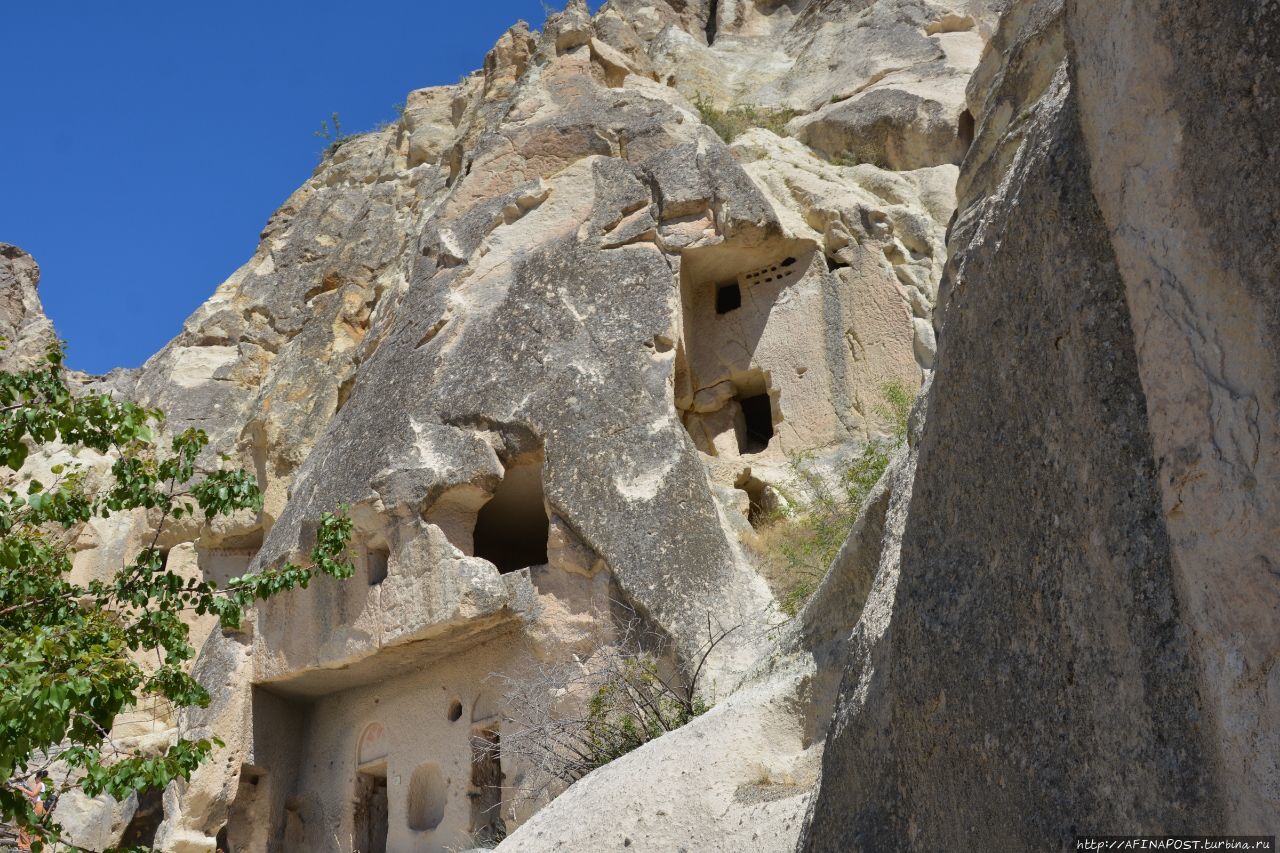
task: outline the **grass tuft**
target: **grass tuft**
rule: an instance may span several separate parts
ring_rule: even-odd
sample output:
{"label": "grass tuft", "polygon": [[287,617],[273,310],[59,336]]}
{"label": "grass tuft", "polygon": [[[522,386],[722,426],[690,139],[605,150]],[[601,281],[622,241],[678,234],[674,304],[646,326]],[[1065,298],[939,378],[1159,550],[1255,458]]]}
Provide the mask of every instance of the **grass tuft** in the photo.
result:
{"label": "grass tuft", "polygon": [[782,610],[790,616],[796,615],[813,594],[846,540],[868,497],[885,472],[893,454],[906,440],[908,420],[913,397],[904,385],[894,382],[882,388],[883,403],[876,411],[892,423],[891,436],[870,441],[861,453],[845,464],[835,485],[813,469],[811,457],[801,456],[792,459],[793,470],[805,494],[805,498],[786,501],[759,520],[753,546],[759,556],[763,572],[779,600]]}
{"label": "grass tuft", "polygon": [[761,107],[753,105],[736,105],[724,110],[715,107],[713,103],[699,93],[694,100],[694,106],[698,110],[701,120],[727,143],[732,142],[735,138],[751,128],[756,127],[767,129],[779,136],[788,136],[785,125],[799,114],[796,110],[785,108],[778,109]]}

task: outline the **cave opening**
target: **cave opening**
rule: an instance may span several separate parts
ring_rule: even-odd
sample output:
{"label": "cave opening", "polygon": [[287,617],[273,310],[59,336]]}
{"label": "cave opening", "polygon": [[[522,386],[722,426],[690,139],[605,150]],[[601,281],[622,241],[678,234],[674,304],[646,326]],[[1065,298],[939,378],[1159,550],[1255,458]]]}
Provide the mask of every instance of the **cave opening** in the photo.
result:
{"label": "cave opening", "polygon": [[358,771],[354,806],[353,825],[355,848],[363,853],[386,853],[389,824],[388,789],[385,762],[377,766]]}
{"label": "cave opening", "polygon": [[741,291],[737,281],[717,285],[715,310],[717,314],[725,314],[741,307],[742,302]]}
{"label": "cave opening", "polygon": [[696,449],[708,455],[740,456],[764,451],[783,420],[780,389],[772,386],[768,368],[757,359],[757,351],[766,338],[767,360],[778,362],[783,351],[791,349],[779,334],[766,332],[776,314],[790,314],[792,306],[777,312],[774,308],[789,301],[797,305],[811,298],[808,288],[795,289],[810,271],[820,274],[821,266],[814,267],[815,246],[796,240],[751,247],[729,243],[682,252],[680,271],[681,320],[672,377],[673,403]]}
{"label": "cave opening", "polygon": [[739,453],[744,454],[752,454],[764,451],[774,435],[772,404],[768,392],[743,398],[738,401],[743,413],[745,427],[739,435]]}
{"label": "cave opening", "polygon": [[125,847],[141,847],[150,849],[154,843],[155,836],[164,817],[163,800],[163,788],[149,788],[138,793],[136,809],[121,839],[121,845]]}
{"label": "cave opening", "polygon": [[533,460],[514,463],[507,467],[503,478],[494,494],[478,511],[474,532],[474,555],[493,563],[503,574],[547,563],[547,545],[549,528],[542,483],[542,460],[540,456]]}
{"label": "cave opening", "polygon": [[366,557],[368,580],[368,586],[376,586],[385,581],[389,573],[389,550],[385,548],[368,548]]}
{"label": "cave opening", "polygon": [[[975,121],[974,117],[970,111],[966,109],[959,115],[957,130],[957,137],[961,148],[965,154],[972,145],[975,137]],[[963,160],[964,154],[962,153],[960,159]]]}

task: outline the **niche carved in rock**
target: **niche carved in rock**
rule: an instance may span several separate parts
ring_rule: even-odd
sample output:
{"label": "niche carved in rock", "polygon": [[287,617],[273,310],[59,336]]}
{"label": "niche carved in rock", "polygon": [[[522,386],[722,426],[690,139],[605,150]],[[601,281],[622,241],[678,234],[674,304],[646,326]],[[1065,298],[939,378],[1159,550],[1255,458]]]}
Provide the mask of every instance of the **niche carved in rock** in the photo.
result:
{"label": "niche carved in rock", "polygon": [[710,455],[735,457],[758,454],[768,449],[783,418],[780,389],[773,385],[769,371],[757,362],[757,349],[783,292],[803,278],[813,261],[813,247],[795,240],[767,246],[747,248],[724,244],[689,250],[682,257],[681,274],[682,337],[677,346],[675,370],[675,403],[684,424],[699,450]]}
{"label": "niche carved in rock", "polygon": [[542,482],[543,457],[540,453],[535,456],[515,460],[505,467],[505,473],[492,497],[478,510],[474,529],[474,556],[491,561],[503,574],[546,563],[549,527]]}

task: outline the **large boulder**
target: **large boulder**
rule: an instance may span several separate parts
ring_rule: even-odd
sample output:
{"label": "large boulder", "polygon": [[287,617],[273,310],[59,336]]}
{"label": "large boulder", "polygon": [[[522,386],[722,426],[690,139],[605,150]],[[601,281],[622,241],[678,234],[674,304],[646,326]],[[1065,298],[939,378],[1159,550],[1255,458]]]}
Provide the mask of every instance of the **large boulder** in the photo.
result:
{"label": "large boulder", "polygon": [[[1275,782],[1277,660],[1275,560],[1280,369],[1275,333],[1276,149],[1266,143],[1278,125],[1276,43],[1280,10],[1199,2],[1114,4],[1042,0],[1012,5],[970,90],[978,135],[960,178],[960,207],[938,319],[940,347],[889,627],[871,654],[851,657],[802,851],[981,849],[1034,850],[1068,846],[1076,833],[1274,833],[1280,798]],[[1254,251],[1226,234],[1259,232]]]}

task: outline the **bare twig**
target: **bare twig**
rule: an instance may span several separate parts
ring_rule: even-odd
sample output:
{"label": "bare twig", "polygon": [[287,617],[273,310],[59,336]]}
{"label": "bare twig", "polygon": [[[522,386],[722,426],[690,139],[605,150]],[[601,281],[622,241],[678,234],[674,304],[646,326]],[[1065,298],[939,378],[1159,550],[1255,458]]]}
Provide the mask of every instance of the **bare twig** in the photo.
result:
{"label": "bare twig", "polygon": [[610,633],[600,635],[587,654],[570,662],[532,663],[518,674],[494,673],[490,677],[504,684],[504,721],[500,745],[478,736],[473,742],[477,754],[486,753],[525,768],[516,799],[537,801],[547,799],[601,765],[682,725],[707,709],[698,694],[710,655],[737,626],[721,630],[707,614],[707,639],[694,651],[695,658],[682,667],[667,633],[654,628],[625,603],[615,601],[617,618]]}

